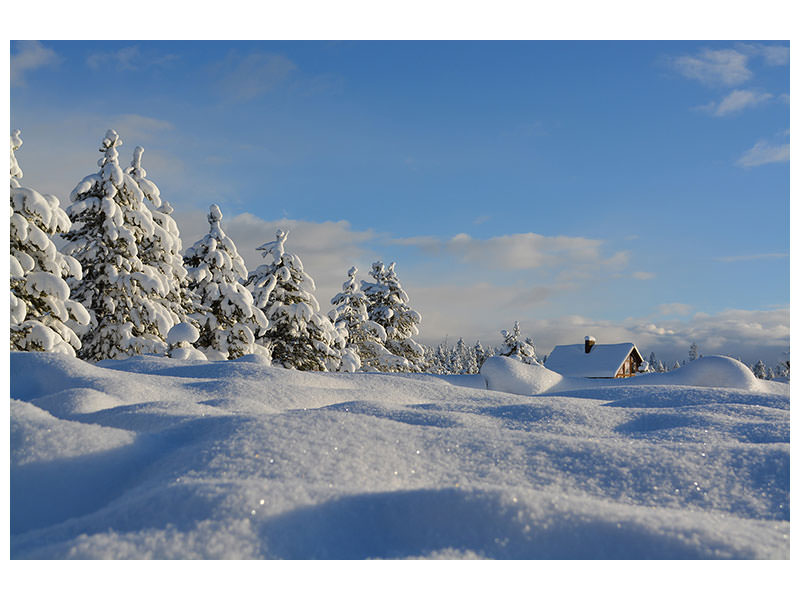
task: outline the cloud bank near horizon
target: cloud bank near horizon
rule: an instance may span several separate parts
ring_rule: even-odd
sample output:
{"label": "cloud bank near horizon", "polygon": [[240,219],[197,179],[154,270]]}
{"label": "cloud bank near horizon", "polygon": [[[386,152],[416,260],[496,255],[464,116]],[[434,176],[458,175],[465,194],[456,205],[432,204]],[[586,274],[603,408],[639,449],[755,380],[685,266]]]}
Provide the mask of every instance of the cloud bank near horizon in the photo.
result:
{"label": "cloud bank near horizon", "polygon": [[[593,335],[601,342],[631,341],[646,355],[653,351],[662,360],[671,362],[687,358],[689,345],[696,342],[702,354],[725,354],[751,362],[763,357],[770,365],[789,356],[789,307],[780,307],[768,310],[729,309],[716,314],[698,312],[688,304],[676,302],[659,305],[652,314],[634,315],[620,322],[577,314],[536,318],[538,312],[561,297],[581,293],[581,279],[566,279],[534,284],[515,279],[503,284],[479,279],[468,283],[448,276],[445,269],[437,281],[421,275],[417,265],[400,262],[397,271],[412,306],[422,314],[419,341],[433,346],[446,339],[452,344],[461,336],[470,344],[479,339],[486,347],[500,344],[500,330],[509,328],[518,319],[524,335],[532,337],[540,355],[548,354],[556,344],[580,343],[585,335]],[[324,313],[330,309],[330,299],[340,290],[350,266],[358,266],[360,279],[369,280],[369,266],[378,259],[389,262],[397,240],[375,231],[358,231],[345,221],[319,223],[292,219],[263,220],[249,213],[231,214],[225,213],[222,226],[236,244],[249,269],[254,269],[264,261],[256,247],[273,239],[277,228],[291,231],[285,249],[299,256],[317,286],[316,297]],[[175,211],[185,249],[206,234],[208,227],[205,210]],[[446,248],[449,242],[428,239],[412,241],[414,245],[429,244],[441,254],[430,253],[427,260],[446,264],[453,261]],[[602,244],[597,240],[587,240],[583,247],[579,244],[575,254],[601,264],[609,258],[597,250]],[[471,257],[478,265],[489,258],[499,261],[505,240],[497,244],[488,241],[489,252]],[[519,242],[541,241],[542,235],[512,238],[506,250],[513,256]],[[546,253],[533,262],[539,264],[555,260]],[[509,260],[521,269],[532,268],[532,263]],[[480,239],[466,241],[480,247]],[[562,239],[553,247],[560,249]]]}

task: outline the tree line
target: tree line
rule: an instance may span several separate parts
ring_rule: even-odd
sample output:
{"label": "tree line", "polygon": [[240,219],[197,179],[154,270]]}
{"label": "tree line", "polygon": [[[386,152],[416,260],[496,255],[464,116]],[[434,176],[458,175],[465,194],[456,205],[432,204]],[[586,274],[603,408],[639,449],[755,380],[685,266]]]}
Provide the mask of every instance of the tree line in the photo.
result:
{"label": "tree line", "polygon": [[[71,192],[66,212],[56,196],[40,193],[19,183],[23,175],[14,153],[23,145],[18,129],[11,134],[11,236],[11,350],[61,352],[90,361],[122,358],[143,353],[186,359],[228,360],[254,353],[288,368],[323,371],[354,370],[452,372],[456,367],[415,340],[422,316],[411,307],[392,263],[374,262],[369,273],[371,281],[358,281],[356,266],[349,270],[341,292],[331,299],[332,309],[323,313],[314,295],[315,285],[298,256],[285,250],[289,232],[280,230],[258,249],[266,261],[249,272],[232,239],[224,232],[222,210],[213,204],[208,213],[209,232],[185,251],[170,206],[142,166],[143,147],[136,146],[129,167],[122,167],[118,150],[122,142],[115,130],[108,130],[100,143],[99,169],[83,178]],[[487,355],[499,352],[536,362],[532,341],[521,341],[518,323],[507,333],[504,350],[481,351],[458,371],[475,372]],[[58,234],[67,242],[60,252],[52,239]]]}
{"label": "tree line", "polygon": [[[108,129],[100,144],[99,169],[83,178],[71,192],[66,212],[56,197],[21,185],[23,174],[15,155],[23,143],[18,129],[10,137],[10,285],[10,350],[60,352],[91,361],[122,358],[138,354],[154,354],[186,359],[226,360],[254,353],[288,368],[323,371],[353,371],[360,370],[476,374],[488,356],[510,356],[531,364],[542,364],[531,338],[523,338],[518,321],[510,330],[500,332],[504,340],[499,347],[484,348],[479,340],[472,346],[460,339],[451,348],[445,340],[433,349],[414,341],[422,316],[411,307],[392,263],[374,262],[369,273],[371,281],[357,281],[358,270],[353,266],[326,314],[314,296],[315,284],[297,255],[285,251],[289,232],[277,230],[274,238],[257,248],[266,261],[249,272],[232,239],[222,230],[223,213],[216,204],[208,208],[209,233],[183,252],[180,232],[169,205],[142,165],[144,149],[137,145],[128,168],[120,165],[118,133]],[[751,367],[758,378],[788,378],[788,360],[772,368],[759,361]],[[644,371],[663,372],[682,366],[677,362],[669,368],[652,353]],[[67,242],[60,252],[52,239],[58,234]],[[698,358],[697,345],[691,344],[688,359]]]}

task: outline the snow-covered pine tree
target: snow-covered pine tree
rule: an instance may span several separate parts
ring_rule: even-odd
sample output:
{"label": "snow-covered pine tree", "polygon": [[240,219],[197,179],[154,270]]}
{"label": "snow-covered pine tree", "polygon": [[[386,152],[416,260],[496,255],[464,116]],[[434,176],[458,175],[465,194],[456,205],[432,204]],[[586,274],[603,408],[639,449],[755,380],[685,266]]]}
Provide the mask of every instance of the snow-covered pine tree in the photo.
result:
{"label": "snow-covered pine tree", "polygon": [[446,343],[442,340],[435,348],[428,346],[424,346],[426,368],[426,372],[436,374],[445,374],[449,373],[447,366],[449,362],[449,352],[447,349]]}
{"label": "snow-covered pine tree", "polygon": [[200,334],[195,344],[210,360],[234,359],[247,354],[256,354],[269,357],[269,349],[256,343],[256,337],[263,335],[269,324],[267,318],[257,306],[251,293],[242,283],[247,276],[247,269],[232,240],[226,235],[221,226],[222,212],[216,204],[211,204],[208,216],[210,232],[186,251],[184,258],[184,265],[188,271],[189,291],[196,295],[202,308],[197,318],[200,328]]}
{"label": "snow-covered pine tree", "polygon": [[369,319],[367,309],[367,299],[356,281],[357,268],[353,266],[348,272],[348,280],[343,283],[342,290],[330,301],[334,308],[328,313],[336,328],[345,331],[348,347],[354,349],[359,358],[362,370],[376,370],[386,372],[408,370],[409,366],[408,361],[404,358],[393,354],[385,348],[386,332],[382,326]]}
{"label": "snow-covered pine tree", "polygon": [[510,331],[504,330],[500,332],[504,339],[496,354],[500,356],[508,356],[516,359],[528,364],[539,364],[535,351],[535,347],[531,338],[521,339],[521,332],[519,322],[515,321],[513,329]]}
{"label": "snow-covered pine tree", "polygon": [[767,379],[767,372],[765,363],[761,360],[759,360],[752,366],[752,371],[755,376],[760,379]]}
{"label": "snow-covered pine tree", "polygon": [[666,364],[656,357],[653,351],[650,356],[649,364],[650,366],[650,372],[663,373],[668,371],[668,367]]}
{"label": "snow-covered pine tree", "polygon": [[689,350],[689,361],[693,361],[697,359],[698,357],[698,349],[697,345],[694,342],[690,345]]}
{"label": "snow-covered pine tree", "polygon": [[475,357],[475,361],[477,369],[476,373],[479,372],[483,364],[488,356],[487,352],[479,340],[477,340],[473,350]]}
{"label": "snow-covered pine tree", "polygon": [[138,184],[120,168],[117,147],[122,143],[115,130],[108,130],[101,144],[102,157],[98,162],[99,172],[86,176],[72,191],[68,211],[73,226],[63,237],[69,242],[63,250],[81,263],[83,279],[69,279],[73,297],[90,311],[91,323],[82,333],[82,344],[78,357],[93,361],[145,353],[163,354],[167,349],[166,337],[170,328],[180,320],[163,302],[168,288],[163,275],[155,268],[142,262],[138,249],[147,245],[156,230],[152,215],[144,202],[144,196]]}
{"label": "snow-covered pine tree", "polygon": [[789,379],[790,375],[790,363],[789,359],[784,361],[779,361],[776,366],[775,371],[778,377]]}
{"label": "snow-covered pine tree", "polygon": [[285,252],[284,244],[289,232],[277,230],[275,241],[266,243],[258,248],[264,256],[272,255],[272,261],[259,267],[249,274],[247,283],[255,292],[257,306],[263,309],[270,322],[269,328],[263,333],[263,340],[271,349],[273,361],[286,367],[300,370],[333,371],[339,369],[346,340],[340,331],[335,328],[328,317],[320,313],[320,307],[313,294],[315,287],[314,280],[305,272],[300,257]]}
{"label": "snow-covered pine tree", "polygon": [[144,264],[154,267],[162,276],[166,289],[163,298],[164,305],[182,321],[190,322],[195,326],[199,326],[195,314],[200,312],[199,299],[189,291],[188,284],[187,271],[183,264],[182,243],[178,226],[172,216],[173,209],[167,201],[161,198],[159,188],[151,180],[147,179],[147,173],[142,166],[142,157],[144,150],[140,145],[134,149],[132,164],[126,171],[138,185],[149,205],[154,225],[154,234],[143,240],[139,248],[139,256]]}
{"label": "snow-covered pine tree", "polygon": [[409,298],[401,286],[394,270],[395,266],[394,261],[387,267],[380,261],[373,263],[370,274],[375,280],[374,284],[362,281],[362,290],[367,297],[369,318],[385,328],[387,337],[385,345],[390,352],[406,359],[409,364],[408,371],[420,371],[424,369],[424,349],[411,337],[418,334],[418,325],[421,321],[420,314],[408,306]]}
{"label": "snow-covered pine tree", "polygon": [[473,374],[478,372],[477,360],[474,348],[468,347],[462,338],[459,338],[454,348],[452,353],[453,369],[455,373],[462,374]]}
{"label": "snow-covered pine tree", "polygon": [[81,278],[81,267],[77,260],[58,252],[50,236],[69,231],[70,221],[66,213],[61,209],[57,197],[47,194],[43,195],[32,189],[21,186],[18,181],[23,175],[14,154],[22,145],[20,130],[15,130],[10,139],[10,347],[11,351],[43,351],[64,353],[74,357],[82,342],[72,329],[89,323],[90,316],[82,305],[69,298],[70,290],[64,277]]}

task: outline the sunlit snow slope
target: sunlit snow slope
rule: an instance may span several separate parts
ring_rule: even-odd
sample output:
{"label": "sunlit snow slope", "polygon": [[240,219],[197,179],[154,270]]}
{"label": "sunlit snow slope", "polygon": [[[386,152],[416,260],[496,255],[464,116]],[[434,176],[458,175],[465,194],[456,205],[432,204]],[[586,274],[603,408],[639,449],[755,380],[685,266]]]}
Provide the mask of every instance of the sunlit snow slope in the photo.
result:
{"label": "sunlit snow slope", "polygon": [[426,557],[447,558],[789,558],[789,385],[752,381],[734,362],[701,360],[668,377],[646,376],[622,382],[571,380],[506,359],[491,359],[481,375],[461,376],[311,373],[268,367],[255,356],[216,364],[141,357],[92,365],[63,355],[11,353],[11,558],[224,558],[349,559]]}

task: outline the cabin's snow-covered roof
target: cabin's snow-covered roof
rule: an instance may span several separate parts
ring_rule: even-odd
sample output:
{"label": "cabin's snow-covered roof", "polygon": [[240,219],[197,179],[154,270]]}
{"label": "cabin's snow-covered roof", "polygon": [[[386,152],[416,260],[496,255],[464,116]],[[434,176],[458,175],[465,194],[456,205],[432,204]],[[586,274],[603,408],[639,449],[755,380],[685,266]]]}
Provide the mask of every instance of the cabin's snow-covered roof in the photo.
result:
{"label": "cabin's snow-covered roof", "polygon": [[620,343],[616,344],[594,344],[589,354],[585,353],[585,344],[560,345],[555,347],[548,356],[545,365],[549,369],[568,377],[613,377],[622,365],[630,353],[635,347],[633,343]]}

